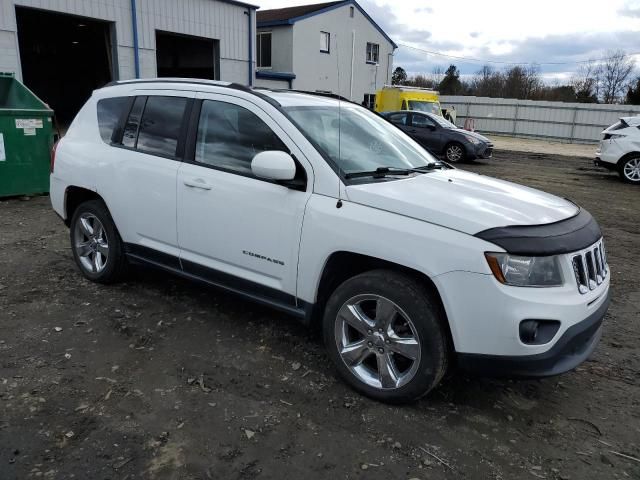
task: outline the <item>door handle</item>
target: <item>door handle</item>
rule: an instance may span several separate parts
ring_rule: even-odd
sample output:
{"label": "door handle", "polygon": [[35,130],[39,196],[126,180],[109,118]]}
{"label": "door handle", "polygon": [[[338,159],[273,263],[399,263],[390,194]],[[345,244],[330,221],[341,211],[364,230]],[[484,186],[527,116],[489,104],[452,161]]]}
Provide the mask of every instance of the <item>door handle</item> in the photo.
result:
{"label": "door handle", "polygon": [[196,178],[196,179],[189,180],[185,180],[183,181],[184,185],[188,187],[201,189],[206,190],[210,190],[213,188],[208,184],[204,180],[200,178]]}

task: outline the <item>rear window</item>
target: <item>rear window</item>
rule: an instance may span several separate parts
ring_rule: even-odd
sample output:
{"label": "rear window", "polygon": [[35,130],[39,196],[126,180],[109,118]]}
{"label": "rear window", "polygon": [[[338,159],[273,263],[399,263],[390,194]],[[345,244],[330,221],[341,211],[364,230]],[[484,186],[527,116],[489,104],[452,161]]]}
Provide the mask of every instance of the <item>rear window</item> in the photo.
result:
{"label": "rear window", "polygon": [[152,154],[173,157],[177,154],[178,139],[187,103],[187,98],[177,97],[150,96],[147,101],[139,128],[136,148],[141,151]]}
{"label": "rear window", "polygon": [[113,97],[99,100],[97,106],[97,115],[100,134],[102,140],[108,144],[112,144],[113,134],[123,114],[129,103],[130,99],[129,97]]}

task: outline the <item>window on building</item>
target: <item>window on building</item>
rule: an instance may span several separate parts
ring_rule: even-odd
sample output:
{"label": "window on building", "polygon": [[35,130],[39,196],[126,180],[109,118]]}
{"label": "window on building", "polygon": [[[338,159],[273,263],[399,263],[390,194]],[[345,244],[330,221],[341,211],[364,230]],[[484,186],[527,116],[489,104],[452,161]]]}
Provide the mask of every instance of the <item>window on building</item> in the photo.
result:
{"label": "window on building", "polygon": [[320,52],[325,53],[330,53],[330,33],[328,32],[320,32]]}
{"label": "window on building", "polygon": [[141,151],[151,154],[172,157],[176,156],[179,136],[188,99],[180,97],[156,96],[149,96],[146,103],[140,124],[136,148]]}
{"label": "window on building", "polygon": [[354,6],[351,6],[350,9],[350,17],[353,18],[354,18],[355,9]]}
{"label": "window on building", "polygon": [[364,97],[363,106],[371,110],[375,110],[375,105],[376,95],[374,94],[365,94]]}
{"label": "window on building", "polygon": [[102,140],[107,144],[111,144],[114,132],[120,121],[120,119],[126,109],[128,109],[130,104],[130,97],[114,97],[100,100],[97,105],[97,113],[99,129]]}
{"label": "window on building", "polygon": [[257,68],[272,68],[272,36],[271,32],[260,32],[257,36]]}
{"label": "window on building", "polygon": [[366,57],[366,62],[373,64],[379,64],[379,44],[372,43],[368,42],[367,44]]}
{"label": "window on building", "polygon": [[246,175],[252,175],[251,163],[255,155],[261,152],[274,150],[288,151],[288,149],[275,133],[256,115],[243,107],[230,103],[205,100],[202,105],[197,135],[195,158],[195,162]]}

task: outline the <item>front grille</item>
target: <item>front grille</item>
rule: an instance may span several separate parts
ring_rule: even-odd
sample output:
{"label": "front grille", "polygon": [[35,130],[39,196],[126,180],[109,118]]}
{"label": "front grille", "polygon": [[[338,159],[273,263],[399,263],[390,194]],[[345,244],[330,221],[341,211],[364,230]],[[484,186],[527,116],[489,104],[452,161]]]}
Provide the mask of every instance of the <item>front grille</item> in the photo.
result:
{"label": "front grille", "polygon": [[609,273],[606,254],[603,240],[600,241],[583,251],[573,255],[572,259],[572,263],[579,292],[585,294],[592,290],[596,289],[599,285],[603,283]]}

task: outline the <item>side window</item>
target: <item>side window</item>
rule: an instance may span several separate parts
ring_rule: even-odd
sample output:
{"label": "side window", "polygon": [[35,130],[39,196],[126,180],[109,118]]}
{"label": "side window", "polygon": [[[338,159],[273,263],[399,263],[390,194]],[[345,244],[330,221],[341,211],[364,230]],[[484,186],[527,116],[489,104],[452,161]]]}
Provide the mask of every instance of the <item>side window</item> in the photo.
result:
{"label": "side window", "polygon": [[122,145],[131,148],[135,148],[141,116],[147,97],[137,97],[127,118],[123,131]]}
{"label": "side window", "polygon": [[390,116],[389,119],[392,123],[399,125],[407,125],[407,120],[408,114],[406,113],[398,113]]}
{"label": "side window", "polygon": [[128,106],[130,101],[130,97],[115,97],[99,100],[97,104],[97,115],[99,130],[102,139],[106,144],[111,144],[114,132],[119,123],[124,111]]}
{"label": "side window", "polygon": [[136,148],[141,151],[147,153],[173,157],[176,155],[178,140],[188,99],[181,97],[155,96],[149,96],[147,100],[143,115],[140,124]]}
{"label": "side window", "polygon": [[431,126],[435,126],[434,122],[430,119],[424,115],[413,114],[412,122],[412,126],[421,128],[425,128]]}
{"label": "side window", "polygon": [[195,158],[196,162],[247,175],[251,175],[251,161],[258,152],[274,150],[288,151],[288,149],[272,130],[255,114],[244,108],[234,104],[216,101],[205,100],[202,104],[197,135],[195,151]]}

